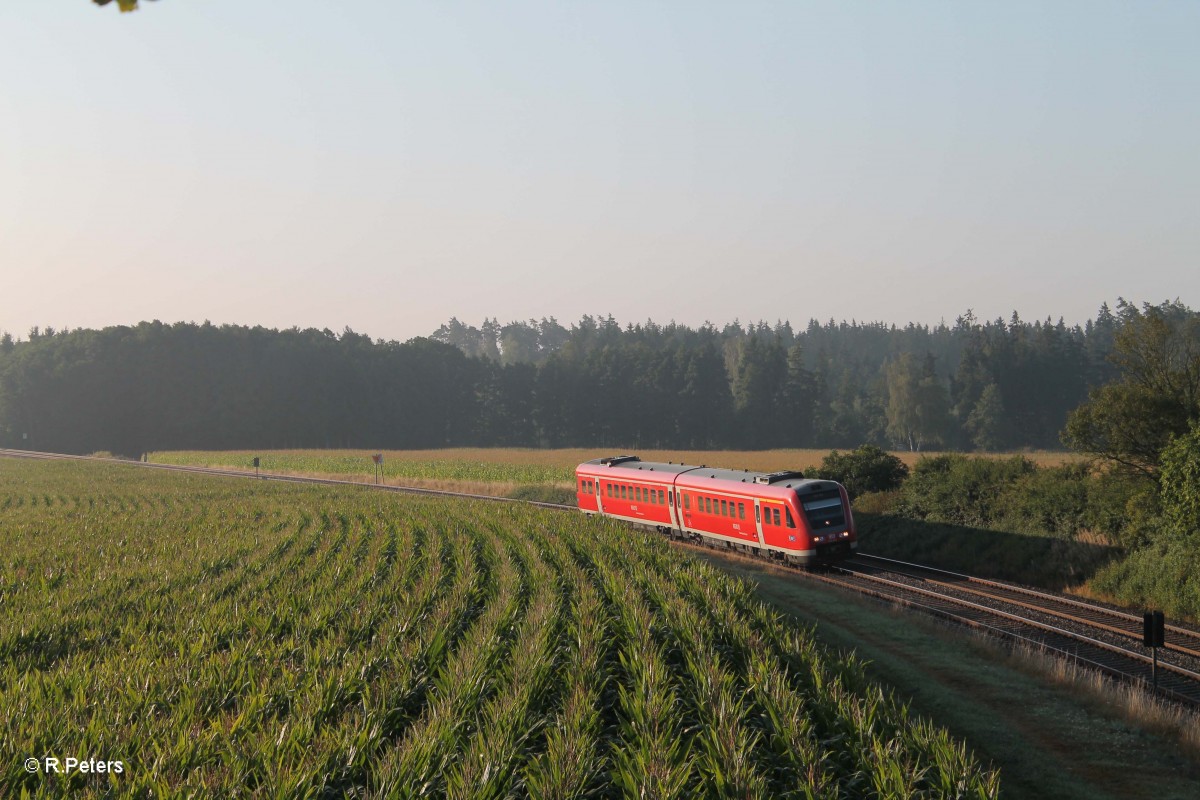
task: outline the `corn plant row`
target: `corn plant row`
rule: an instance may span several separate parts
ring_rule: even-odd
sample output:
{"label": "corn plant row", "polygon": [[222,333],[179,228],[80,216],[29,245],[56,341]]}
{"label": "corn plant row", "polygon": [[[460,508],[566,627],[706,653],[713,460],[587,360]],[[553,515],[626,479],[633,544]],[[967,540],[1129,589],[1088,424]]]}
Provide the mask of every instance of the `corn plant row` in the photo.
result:
{"label": "corn plant row", "polygon": [[[757,603],[750,588],[674,551],[663,541],[613,524],[529,508],[382,494],[361,489],[269,484],[140,471],[115,465],[0,462],[0,702],[9,723],[0,730],[0,797],[240,796],[245,797],[656,797],[995,796],[999,783],[962,746],[867,681],[859,662],[818,648],[809,633]],[[55,775],[22,767],[28,758],[119,759],[123,773]]]}

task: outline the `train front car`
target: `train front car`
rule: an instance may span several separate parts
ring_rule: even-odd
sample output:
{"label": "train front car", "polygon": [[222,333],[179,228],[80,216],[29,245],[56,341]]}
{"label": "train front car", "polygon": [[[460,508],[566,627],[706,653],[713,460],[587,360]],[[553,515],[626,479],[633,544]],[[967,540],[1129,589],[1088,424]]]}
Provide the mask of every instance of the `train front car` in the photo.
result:
{"label": "train front car", "polygon": [[683,534],[803,566],[834,562],[849,557],[858,544],[847,496],[843,487],[834,481],[805,479],[800,472],[761,473],[702,467],[692,469],[678,478],[676,485],[680,496]]}
{"label": "train front car", "polygon": [[795,497],[801,511],[801,516],[806,526],[810,544],[810,554],[807,560],[799,563],[831,563],[850,557],[858,545],[856,532],[848,495],[844,487],[836,482],[824,480],[800,480],[795,488]]}

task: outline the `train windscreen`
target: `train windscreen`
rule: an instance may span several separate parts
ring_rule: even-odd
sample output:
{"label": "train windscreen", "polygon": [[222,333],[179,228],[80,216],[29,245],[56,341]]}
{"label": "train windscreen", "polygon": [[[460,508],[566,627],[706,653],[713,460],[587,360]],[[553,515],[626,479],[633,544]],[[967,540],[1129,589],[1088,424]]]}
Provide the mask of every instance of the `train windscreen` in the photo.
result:
{"label": "train windscreen", "polygon": [[840,493],[835,489],[813,493],[803,498],[801,504],[810,526],[814,530],[845,527],[846,521]]}

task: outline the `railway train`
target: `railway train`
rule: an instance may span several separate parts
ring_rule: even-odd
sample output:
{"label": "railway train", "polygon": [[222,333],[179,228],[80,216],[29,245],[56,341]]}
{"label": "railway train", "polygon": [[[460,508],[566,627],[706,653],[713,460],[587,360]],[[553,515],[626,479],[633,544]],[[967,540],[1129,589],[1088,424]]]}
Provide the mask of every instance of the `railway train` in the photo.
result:
{"label": "railway train", "polygon": [[579,508],[586,514],[606,516],[658,530],[673,537],[745,550],[802,567],[849,558],[858,544],[847,492],[837,481],[805,479],[800,471],[764,473],[671,463],[645,462],[631,454],[589,460],[576,468],[576,489]]}

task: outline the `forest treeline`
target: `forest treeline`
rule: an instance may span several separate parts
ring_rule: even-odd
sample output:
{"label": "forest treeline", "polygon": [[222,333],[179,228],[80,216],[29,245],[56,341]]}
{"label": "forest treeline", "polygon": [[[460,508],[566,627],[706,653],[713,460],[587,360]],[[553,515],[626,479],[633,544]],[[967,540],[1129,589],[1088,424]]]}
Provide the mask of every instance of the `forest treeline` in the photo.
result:
{"label": "forest treeline", "polygon": [[1082,326],[1018,318],[980,322],[969,312],[947,326],[812,321],[801,331],[786,323],[690,327],[648,323],[622,326],[611,318],[586,317],[566,328],[551,319],[503,325],[489,319],[477,328],[452,320],[428,337],[401,343],[344,331],[152,322],[94,330],[31,330],[26,338],[0,337],[0,442],[5,446],[82,453],[105,450],[129,456],[156,449],[331,447],[426,448],[453,446],[611,446],[673,448],[852,448],[864,443],[903,449],[1004,450],[1057,447],[1069,412],[1118,374],[1110,357],[1118,331],[1150,313],[1175,319],[1196,314],[1178,302],[1138,306],[1122,300]]}

